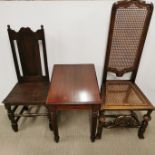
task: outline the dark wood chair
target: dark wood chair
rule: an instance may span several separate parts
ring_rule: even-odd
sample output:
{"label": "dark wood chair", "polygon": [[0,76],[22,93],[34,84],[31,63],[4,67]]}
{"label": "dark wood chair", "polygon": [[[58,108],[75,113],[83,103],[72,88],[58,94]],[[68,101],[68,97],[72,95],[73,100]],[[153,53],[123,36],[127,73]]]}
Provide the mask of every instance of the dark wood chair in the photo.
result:
{"label": "dark wood chair", "polygon": [[[100,139],[102,134],[103,127],[107,128],[118,127],[139,127],[138,134],[138,138],[144,138],[144,133],[149,121],[151,120],[151,113],[154,109],[153,105],[149,101],[143,93],[136,84],[135,81],[140,60],[143,48],[149,25],[153,9],[153,4],[148,4],[143,1],[135,0],[128,1],[121,1],[113,4],[111,16],[110,26],[109,33],[106,56],[101,89],[101,97],[103,101],[99,115],[98,128],[96,138]],[[141,122],[139,117],[136,115],[137,111],[147,111],[143,118]],[[124,78],[120,80],[120,79],[125,73],[130,74],[129,79],[125,80]],[[114,74],[115,78],[112,80],[108,78],[110,74]]]}
{"label": "dark wood chair", "polygon": [[[23,27],[17,32],[13,30],[8,25],[8,33],[10,41],[13,57],[16,72],[18,81],[17,83],[6,98],[5,98],[3,102],[8,113],[8,116],[11,122],[14,131],[18,131],[18,127],[17,123],[20,117],[22,116],[26,117],[41,116],[47,115],[47,113],[29,112],[28,108],[34,105],[39,107],[45,105],[46,100],[49,86],[49,77],[47,61],[46,49],[45,45],[44,30],[42,25],[40,30],[38,30],[34,32],[29,28],[23,28]],[[28,112],[24,111],[28,109]]]}

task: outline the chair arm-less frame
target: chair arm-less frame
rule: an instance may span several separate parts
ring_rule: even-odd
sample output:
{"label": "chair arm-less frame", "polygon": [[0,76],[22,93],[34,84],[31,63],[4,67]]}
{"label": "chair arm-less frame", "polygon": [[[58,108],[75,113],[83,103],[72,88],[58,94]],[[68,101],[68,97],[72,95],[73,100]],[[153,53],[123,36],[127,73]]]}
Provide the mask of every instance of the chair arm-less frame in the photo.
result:
{"label": "chair arm-less frame", "polygon": [[[120,1],[113,4],[111,16],[109,34],[107,48],[106,56],[101,89],[101,97],[103,101],[100,112],[99,117],[98,129],[97,134],[97,138],[101,138],[102,130],[103,127],[111,128],[114,127],[139,127],[138,134],[139,138],[144,138],[144,133],[149,121],[151,118],[150,114],[154,109],[154,107],[149,101],[143,93],[138,87],[135,82],[136,77],[144,44],[146,37],[149,25],[153,10],[153,4],[147,4],[146,2],[138,0],[131,0],[127,1]],[[140,122],[135,112],[133,111],[148,111],[143,117],[142,122]],[[126,73],[130,73],[130,77],[129,80],[118,80],[118,77],[122,77]],[[108,77],[109,72],[116,75],[115,80],[110,80],[106,77]],[[120,114],[106,114],[108,110],[109,112],[118,111],[122,113]],[[123,110],[128,112],[126,113],[122,114]],[[111,122],[106,120],[111,119]]]}
{"label": "chair arm-less frame", "polygon": [[[8,116],[11,122],[14,131],[18,131],[18,127],[17,123],[20,117],[23,116],[27,117],[40,116],[45,116],[48,114],[46,113],[38,113],[36,112],[32,113],[29,111],[29,107],[33,105],[34,105],[39,107],[45,105],[46,100],[49,86],[49,77],[47,59],[45,41],[43,25],[38,31],[34,32],[29,28],[23,28],[23,27],[17,32],[13,30],[8,25],[8,33],[14,61],[15,69],[18,81],[17,83],[9,94],[4,100],[3,102],[8,113]],[[28,113],[23,112],[28,109]],[[20,107],[23,107],[20,111],[19,110]],[[42,46],[42,51],[41,49]]]}

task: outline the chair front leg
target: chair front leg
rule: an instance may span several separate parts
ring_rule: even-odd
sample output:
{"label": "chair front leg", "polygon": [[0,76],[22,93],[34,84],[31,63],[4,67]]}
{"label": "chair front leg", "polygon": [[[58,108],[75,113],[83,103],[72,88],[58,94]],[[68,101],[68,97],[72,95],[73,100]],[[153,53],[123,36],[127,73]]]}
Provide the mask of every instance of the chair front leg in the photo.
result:
{"label": "chair front leg", "polygon": [[151,116],[152,110],[148,110],[147,115],[146,113],[143,117],[143,120],[140,127],[138,131],[138,136],[140,139],[144,139],[144,133],[148,125],[148,123],[151,119]]}
{"label": "chair front leg", "polygon": [[10,119],[12,127],[12,128],[16,133],[18,130],[18,125],[16,120],[15,119],[14,112],[11,108],[11,106],[5,106],[5,107],[7,110],[9,119]]}

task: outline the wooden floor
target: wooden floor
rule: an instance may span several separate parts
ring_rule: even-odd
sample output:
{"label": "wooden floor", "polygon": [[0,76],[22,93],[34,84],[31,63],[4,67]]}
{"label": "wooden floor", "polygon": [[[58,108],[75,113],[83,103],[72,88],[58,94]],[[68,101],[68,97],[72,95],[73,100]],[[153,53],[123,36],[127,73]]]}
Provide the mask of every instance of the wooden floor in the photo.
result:
{"label": "wooden floor", "polygon": [[[0,106],[0,155],[50,155],[48,154],[55,155],[104,155],[102,154],[109,155],[155,155],[155,112],[152,116],[152,120],[149,125],[145,135],[146,138],[143,140],[139,140],[137,136],[137,129],[103,129],[103,135],[101,140],[96,140],[95,143],[92,143],[89,138],[89,112],[85,111],[65,111],[60,113],[59,121],[60,137],[60,141],[58,144],[54,142],[52,133],[48,127],[48,121],[46,117],[30,118],[22,118],[19,122],[19,132],[16,133],[11,130],[10,124],[3,106]],[[80,126],[80,128],[77,127]]]}

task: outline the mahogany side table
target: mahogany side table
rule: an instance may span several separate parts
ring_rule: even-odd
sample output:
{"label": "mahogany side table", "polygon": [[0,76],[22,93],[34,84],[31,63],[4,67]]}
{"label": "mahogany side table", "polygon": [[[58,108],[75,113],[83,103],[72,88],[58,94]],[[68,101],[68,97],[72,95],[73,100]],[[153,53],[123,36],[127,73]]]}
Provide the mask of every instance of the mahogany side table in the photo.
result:
{"label": "mahogany side table", "polygon": [[57,112],[58,110],[79,109],[90,109],[91,111],[91,142],[95,141],[96,128],[97,122],[98,112],[100,108],[101,102],[98,85],[96,75],[95,69],[93,64],[76,64],[72,65],[69,64],[65,65],[54,65],[53,71],[52,78],[46,104],[49,114],[49,124],[54,133],[54,138],[57,143],[59,140],[59,135],[57,121]]}

